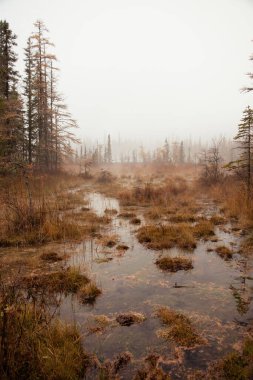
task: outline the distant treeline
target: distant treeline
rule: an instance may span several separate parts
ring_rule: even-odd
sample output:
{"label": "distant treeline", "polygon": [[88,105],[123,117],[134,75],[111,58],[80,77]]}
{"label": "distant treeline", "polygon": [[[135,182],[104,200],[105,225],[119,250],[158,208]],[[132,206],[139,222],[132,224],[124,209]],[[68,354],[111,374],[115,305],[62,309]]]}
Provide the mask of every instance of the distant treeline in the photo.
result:
{"label": "distant treeline", "polygon": [[109,134],[106,142],[102,143],[93,143],[90,141],[84,141],[76,149],[73,160],[79,162],[80,160],[92,160],[93,164],[104,164],[113,162],[122,163],[133,163],[137,162],[148,163],[157,162],[157,163],[180,164],[196,164],[202,162],[203,156],[212,146],[218,143],[220,155],[222,156],[223,162],[234,161],[236,153],[234,149],[234,141],[228,139],[222,138],[211,141],[208,143],[199,141],[185,140],[178,141],[166,139],[163,144],[152,149],[144,146],[140,143],[134,143],[127,141],[120,141],[112,140]]}

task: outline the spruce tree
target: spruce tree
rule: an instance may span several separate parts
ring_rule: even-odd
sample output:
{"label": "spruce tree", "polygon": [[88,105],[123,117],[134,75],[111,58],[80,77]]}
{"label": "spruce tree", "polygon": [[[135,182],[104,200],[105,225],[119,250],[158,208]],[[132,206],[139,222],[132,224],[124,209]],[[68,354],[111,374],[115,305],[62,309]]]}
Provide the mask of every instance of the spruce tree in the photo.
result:
{"label": "spruce tree", "polygon": [[0,160],[1,170],[8,170],[23,160],[24,150],[23,127],[23,118],[22,101],[17,89],[18,79],[18,73],[15,67],[17,59],[17,56],[15,52],[16,40],[16,36],[9,27],[9,24],[5,21],[0,21]]}
{"label": "spruce tree", "polygon": [[233,138],[237,143],[237,148],[240,152],[239,158],[236,160],[231,162],[226,166],[230,169],[236,170],[239,175],[245,183],[247,191],[248,198],[252,197],[251,196],[252,182],[253,162],[253,110],[248,105],[243,112],[243,116],[239,125],[237,135]]}

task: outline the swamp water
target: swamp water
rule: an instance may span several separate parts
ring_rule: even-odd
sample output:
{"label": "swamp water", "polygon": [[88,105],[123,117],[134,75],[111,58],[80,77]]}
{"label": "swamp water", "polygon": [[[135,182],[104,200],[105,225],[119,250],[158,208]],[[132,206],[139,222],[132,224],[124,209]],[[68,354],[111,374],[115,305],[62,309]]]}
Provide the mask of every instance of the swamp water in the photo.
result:
{"label": "swamp water", "polygon": [[[171,373],[174,378],[184,379],[190,369],[203,369],[212,361],[220,358],[235,347],[242,338],[253,319],[253,262],[235,253],[233,260],[225,261],[214,252],[207,252],[208,248],[225,245],[237,252],[240,236],[231,233],[230,225],[225,228],[216,227],[215,233],[219,241],[215,243],[211,242],[200,242],[194,252],[187,253],[177,249],[165,250],[161,253],[168,253],[173,256],[178,254],[192,257],[193,269],[189,271],[180,271],[176,273],[163,272],[157,268],[154,262],[161,252],[149,250],[139,243],[135,236],[135,231],[138,227],[131,225],[128,220],[120,218],[114,215],[107,234],[118,234],[120,244],[126,244],[130,249],[121,254],[114,248],[103,248],[92,240],[73,247],[69,261],[70,265],[88,268],[96,282],[102,287],[102,295],[98,297],[94,305],[82,305],[73,297],[67,297],[60,306],[60,316],[66,320],[76,322],[85,336],[84,343],[87,351],[96,353],[99,359],[111,359],[121,352],[130,351],[134,357],[134,365],[128,367],[123,374],[123,378],[130,379],[134,367],[140,365],[140,361],[150,353],[159,353],[162,357],[162,366],[165,371]],[[155,309],[159,306],[166,306],[187,315],[200,335],[206,340],[206,344],[192,349],[180,349],[171,342],[165,341],[157,336],[156,332],[162,327],[155,315]],[[105,315],[114,320],[117,314],[131,311],[143,313],[147,319],[142,323],[124,326],[114,323],[101,333],[87,333],[87,327],[94,325],[94,316]],[[118,201],[98,193],[90,193],[89,198],[90,207],[101,217],[106,209],[120,210]],[[110,257],[111,261],[105,262],[100,258]]]}
{"label": "swamp water", "polygon": [[[134,357],[133,362],[120,372],[123,379],[132,379],[133,374],[149,353],[158,353],[161,357],[161,365],[164,370],[172,375],[172,379],[186,379],[188,373],[194,369],[204,369],[213,361],[220,358],[238,346],[238,342],[242,340],[247,332],[247,328],[253,323],[253,259],[247,259],[236,253],[232,260],[226,261],[219,257],[214,251],[208,252],[209,248],[215,249],[218,245],[226,245],[235,252],[239,251],[240,236],[238,232],[233,233],[230,225],[216,227],[215,231],[218,242],[199,242],[196,249],[192,252],[182,251],[178,249],[163,250],[162,252],[147,249],[139,243],[135,236],[138,226],[131,224],[129,220],[118,217],[116,213],[111,215],[112,221],[103,234],[119,236],[119,244],[125,244],[130,248],[123,252],[97,244],[95,239],[78,244],[50,244],[45,247],[22,249],[4,249],[1,254],[7,258],[12,254],[20,258],[20,267],[26,255],[34,256],[47,249],[56,251],[61,254],[66,254],[66,265],[76,266],[88,272],[101,288],[102,292],[93,305],[81,305],[76,296],[61,297],[61,303],[58,309],[58,316],[65,321],[76,323],[81,331],[85,348],[88,352],[96,354],[100,361],[113,358],[121,352],[130,351]],[[157,336],[157,332],[163,326],[155,315],[156,307],[165,306],[188,316],[199,334],[205,339],[206,343],[192,349],[182,348]],[[193,270],[173,273],[163,272],[154,264],[159,255],[166,253],[172,256],[183,255],[192,258]],[[112,209],[120,211],[119,202],[115,199],[106,197],[99,193],[88,193],[88,206],[100,216],[104,215],[105,210]],[[114,320],[118,314],[131,311],[144,314],[146,318],[144,322],[122,327]],[[103,331],[92,333],[90,327],[94,326],[94,317],[105,314],[112,322]],[[207,200],[203,200],[202,205],[208,215],[216,213],[215,206]],[[92,369],[85,378],[89,380],[97,378]],[[135,213],[143,222],[141,207]]]}

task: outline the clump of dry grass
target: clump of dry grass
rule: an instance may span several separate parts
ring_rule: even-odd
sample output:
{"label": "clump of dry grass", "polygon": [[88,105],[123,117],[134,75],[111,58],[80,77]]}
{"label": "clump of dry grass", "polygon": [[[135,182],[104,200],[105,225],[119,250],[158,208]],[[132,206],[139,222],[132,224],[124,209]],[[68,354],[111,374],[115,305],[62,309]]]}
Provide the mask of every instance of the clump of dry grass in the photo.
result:
{"label": "clump of dry grass", "polygon": [[185,224],[178,224],[176,225],[154,225],[144,226],[139,229],[137,233],[137,237],[140,243],[144,244],[150,249],[160,250],[161,249],[168,249],[177,246],[183,249],[188,249],[190,250],[196,248],[196,241],[193,235],[189,226]]}
{"label": "clump of dry grass", "polygon": [[224,246],[218,246],[215,250],[218,255],[226,260],[231,259],[233,257],[233,253],[228,247]]}
{"label": "clump of dry grass", "polygon": [[160,356],[156,354],[150,354],[145,358],[145,362],[141,369],[138,370],[133,379],[134,380],[150,380],[154,379],[159,380],[171,380],[171,377],[167,374],[160,368],[159,367],[159,362]]}
{"label": "clump of dry grass", "polygon": [[132,212],[124,211],[125,212],[121,212],[118,216],[118,217],[123,218],[135,218],[136,216],[136,214]]}
{"label": "clump of dry grass", "polygon": [[169,217],[169,221],[173,223],[185,223],[187,222],[192,223],[196,221],[197,219],[198,218],[194,215],[189,213],[177,213],[179,214],[172,215]]}
{"label": "clump of dry grass", "polygon": [[252,334],[244,342],[242,348],[238,351],[234,351],[230,353],[223,358],[213,363],[208,367],[207,371],[198,373],[191,378],[193,380],[211,380],[215,379],[230,380],[248,380],[253,378],[253,339]]}
{"label": "clump of dry grass", "polygon": [[180,270],[185,270],[185,271],[189,270],[193,268],[192,261],[191,259],[184,257],[171,257],[165,256],[167,257],[162,257],[156,260],[155,262],[158,267],[163,270],[171,272],[176,272]]}
{"label": "clump of dry grass", "polygon": [[46,243],[51,241],[72,240],[80,240],[95,233],[105,224],[111,222],[108,216],[100,217],[89,211],[84,213],[81,207],[78,212],[76,208],[87,203],[82,189],[75,191],[70,191],[70,187],[75,186],[80,183],[80,179],[76,181],[66,175],[64,178],[52,178],[47,176],[33,177],[28,179],[19,178],[6,183],[4,188],[0,189],[0,246],[14,246],[38,244]]}
{"label": "clump of dry grass", "polygon": [[119,239],[118,235],[114,234],[112,235],[107,235],[103,236],[97,240],[98,243],[105,247],[111,248],[115,246],[116,246],[117,243]]}
{"label": "clump of dry grass", "polygon": [[104,211],[105,214],[111,215],[115,215],[119,212],[115,209],[107,209],[107,207]]}
{"label": "clump of dry grass", "polygon": [[113,174],[107,170],[102,169],[99,173],[97,177],[96,181],[101,184],[108,184],[112,183],[115,179],[115,176],[111,175]]}
{"label": "clump of dry grass", "polygon": [[116,380],[120,378],[118,374],[119,371],[129,363],[131,362],[133,357],[131,353],[127,351],[119,354],[111,361],[109,360],[105,360],[103,364],[100,365],[98,378],[101,380]]}
{"label": "clump of dry grass", "polygon": [[197,333],[193,327],[190,320],[184,315],[180,313],[174,311],[166,307],[162,307],[157,310],[156,315],[166,327],[160,330],[158,330],[157,335],[167,340],[171,340],[183,347],[192,347],[196,345],[203,344],[203,340]]}
{"label": "clump of dry grass", "polygon": [[98,287],[94,281],[91,281],[87,283],[80,288],[78,293],[80,299],[83,304],[90,304],[94,303],[96,299],[102,292],[102,290]]}
{"label": "clump of dry grass", "polygon": [[19,289],[18,283],[7,286],[1,284],[0,309],[1,316],[0,321],[0,330],[2,341],[0,348],[0,375],[1,379],[25,379],[29,380],[40,379],[56,380],[83,379],[85,375],[85,369],[89,364],[89,360],[83,349],[81,342],[81,337],[76,327],[72,325],[65,324],[54,318],[45,311],[45,308],[37,304],[30,304]]}
{"label": "clump of dry grass", "polygon": [[24,277],[22,281],[23,285],[31,291],[39,293],[43,289],[49,292],[70,293],[75,293],[83,286],[89,283],[90,281],[88,277],[80,272],[81,271],[77,268],[70,267],[70,268],[60,270],[52,272],[43,273],[35,275],[29,276]]}
{"label": "clump of dry grass", "polygon": [[130,220],[131,225],[132,224],[137,225],[141,224],[141,219],[136,217]]}
{"label": "clump of dry grass", "polygon": [[116,321],[122,326],[129,326],[136,323],[141,323],[147,318],[141,313],[133,312],[129,312],[127,313],[123,313],[119,314],[116,318]]}
{"label": "clump of dry grass", "polygon": [[214,227],[212,223],[210,221],[206,220],[203,220],[198,223],[192,228],[193,234],[196,238],[201,238],[206,239],[214,235]]}
{"label": "clump of dry grass", "polygon": [[44,261],[55,262],[63,260],[61,259],[63,258],[59,256],[58,253],[54,252],[44,252],[44,253],[40,255],[40,258]]}
{"label": "clump of dry grass", "polygon": [[117,245],[116,249],[119,251],[125,251],[129,249],[130,248],[126,245],[124,244],[120,244],[118,245]]}
{"label": "clump of dry grass", "polygon": [[214,225],[221,225],[225,223],[226,221],[226,220],[222,215],[216,214],[217,215],[212,215],[212,218],[211,216],[210,220]]}
{"label": "clump of dry grass", "polygon": [[187,188],[186,182],[181,178],[174,178],[173,180],[169,180],[162,185],[155,185],[150,182],[145,183],[143,186],[139,185],[139,184],[132,189],[122,191],[119,195],[120,200],[122,204],[128,206],[132,205],[136,205],[154,204],[152,205],[167,204],[171,201],[171,199],[186,192]]}
{"label": "clump of dry grass", "polygon": [[105,315],[96,315],[92,324],[89,324],[87,328],[89,332],[89,333],[93,334],[94,333],[103,333],[106,329],[106,328],[110,326],[112,322],[112,320]]}

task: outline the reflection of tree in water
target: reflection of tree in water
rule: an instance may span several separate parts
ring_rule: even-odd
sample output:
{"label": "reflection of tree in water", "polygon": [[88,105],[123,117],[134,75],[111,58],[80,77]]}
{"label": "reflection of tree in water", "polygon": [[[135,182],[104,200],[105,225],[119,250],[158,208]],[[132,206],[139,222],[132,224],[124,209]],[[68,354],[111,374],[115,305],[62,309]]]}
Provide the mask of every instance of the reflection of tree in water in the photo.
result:
{"label": "reflection of tree in water", "polygon": [[236,306],[237,310],[240,315],[243,315],[247,313],[248,312],[251,301],[251,298],[246,289],[245,286],[238,289],[235,287],[231,285],[230,288],[232,291],[233,297],[235,298]]}
{"label": "reflection of tree in water", "polygon": [[251,301],[252,301],[252,296],[248,286],[247,287],[246,280],[251,278],[248,275],[248,264],[246,260],[243,263],[243,267],[242,269],[243,275],[241,278],[241,283],[240,288],[234,287],[236,286],[231,285],[230,288],[232,290],[232,294],[235,299],[236,305],[237,310],[240,315],[243,315],[247,313],[249,309]]}

